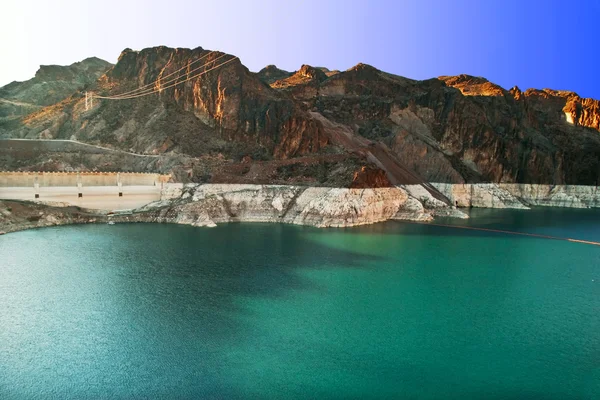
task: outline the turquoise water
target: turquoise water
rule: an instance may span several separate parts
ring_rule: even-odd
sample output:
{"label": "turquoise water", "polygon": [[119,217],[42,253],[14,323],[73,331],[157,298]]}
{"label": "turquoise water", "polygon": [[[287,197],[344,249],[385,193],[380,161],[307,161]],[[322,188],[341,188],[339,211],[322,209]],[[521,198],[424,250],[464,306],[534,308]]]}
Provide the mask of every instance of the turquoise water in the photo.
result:
{"label": "turquoise water", "polygon": [[[138,224],[73,226],[41,229],[0,236],[0,399],[172,398],[341,399],[600,399],[600,246],[412,224],[390,222],[371,226],[346,229],[324,229],[268,224],[230,224],[211,229],[172,225]],[[600,241],[600,211],[542,210],[528,211],[481,211],[471,221],[445,220],[441,222],[507,229]]]}

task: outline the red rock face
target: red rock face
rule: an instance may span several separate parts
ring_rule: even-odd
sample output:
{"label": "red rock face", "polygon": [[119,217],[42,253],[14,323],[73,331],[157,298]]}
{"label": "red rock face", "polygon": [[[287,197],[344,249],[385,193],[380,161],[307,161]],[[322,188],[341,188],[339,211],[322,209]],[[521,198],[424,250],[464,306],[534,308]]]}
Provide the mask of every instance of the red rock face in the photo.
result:
{"label": "red rock face", "polygon": [[354,173],[353,180],[350,187],[353,188],[367,188],[390,187],[392,186],[384,171],[378,168],[375,168],[371,166],[363,166],[360,170]]}
{"label": "red rock face", "polygon": [[575,94],[573,96],[569,96],[563,109],[565,116],[570,122],[577,126],[593,128],[600,131],[600,101],[587,98],[581,98]]}
{"label": "red rock face", "polygon": [[[166,104],[175,104],[181,109],[191,113],[221,137],[228,140],[246,142],[265,147],[276,157],[284,159],[317,151],[328,143],[322,134],[318,123],[310,118],[307,113],[296,106],[292,100],[281,95],[261,81],[255,74],[249,72],[238,60],[234,61],[183,84],[163,90],[158,96]],[[105,87],[110,89],[108,94],[116,94],[128,91],[129,87],[141,86],[158,79],[160,75],[167,75],[200,58],[205,57],[201,63],[189,66],[188,72],[209,61],[208,69],[234,57],[202,50],[172,49],[161,47],[140,52],[124,51],[114,69],[107,73],[105,79]],[[204,69],[184,75],[185,78],[201,73]],[[176,137],[178,132],[171,132]]]}
{"label": "red rock face", "polygon": [[[88,89],[102,96],[119,95],[148,84],[160,92],[129,100],[95,100],[93,109],[85,111],[82,92],[27,116],[17,125],[0,128],[0,136],[67,138],[143,153],[178,153],[197,159],[194,169],[211,159],[212,176],[230,176],[223,171],[263,171],[253,165],[267,160],[275,170],[282,166],[276,163],[301,157],[325,157],[333,153],[358,185],[379,185],[426,181],[449,182],[506,182],[572,184],[597,184],[600,176],[600,101],[582,98],[571,92],[530,89],[524,92],[516,87],[508,91],[482,78],[465,75],[417,81],[386,73],[363,63],[341,73],[305,65],[293,74],[270,66],[255,75],[237,59],[204,75],[186,80],[201,71],[192,70],[208,61],[208,68],[234,57],[200,49],[176,49],[157,47],[136,52],[128,49],[122,53],[117,64]],[[152,83],[186,66],[175,87],[167,88],[164,80]],[[360,159],[365,171],[344,160],[345,156]],[[256,174],[256,181],[266,182],[271,175]],[[293,179],[288,174],[302,168],[288,168],[284,179]],[[385,172],[388,183],[384,182],[377,170]],[[243,158],[246,162],[242,168],[236,166]],[[229,169],[218,170],[226,162]],[[328,173],[340,173],[334,167]],[[251,178],[238,178],[246,183]]]}
{"label": "red rock face", "polygon": [[[387,74],[365,66],[357,66],[322,83],[319,89],[320,96],[309,106],[336,122],[346,124],[362,135],[385,143],[396,152],[400,159],[426,180],[453,182],[508,182],[597,184],[600,173],[600,135],[598,131],[598,102],[591,99],[581,99],[573,93],[529,90],[523,93],[517,88],[507,91],[481,78],[462,76],[419,81],[412,81]],[[573,114],[571,124],[565,115],[565,108]]]}

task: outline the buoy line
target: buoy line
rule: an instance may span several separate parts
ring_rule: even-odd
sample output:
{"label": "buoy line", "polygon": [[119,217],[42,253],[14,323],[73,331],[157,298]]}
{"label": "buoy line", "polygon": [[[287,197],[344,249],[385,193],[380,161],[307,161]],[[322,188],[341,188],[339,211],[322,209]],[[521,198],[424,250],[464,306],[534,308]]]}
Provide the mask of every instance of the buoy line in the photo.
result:
{"label": "buoy line", "polygon": [[566,238],[554,236],[540,234],[521,232],[504,230],[496,229],[475,227],[454,225],[434,223],[427,222],[409,221],[400,221],[406,223],[423,225],[463,229],[496,233],[497,233],[526,236],[530,237],[554,240],[568,241],[570,242],[587,244],[591,245],[600,246],[600,242],[582,240],[578,239],[570,238]]}

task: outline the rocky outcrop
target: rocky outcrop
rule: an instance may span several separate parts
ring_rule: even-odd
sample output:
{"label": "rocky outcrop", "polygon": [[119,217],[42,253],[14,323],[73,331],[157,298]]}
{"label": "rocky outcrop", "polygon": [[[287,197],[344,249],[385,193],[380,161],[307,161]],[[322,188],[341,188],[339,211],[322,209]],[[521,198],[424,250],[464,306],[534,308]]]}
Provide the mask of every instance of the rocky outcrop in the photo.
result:
{"label": "rocky outcrop", "polygon": [[292,75],[287,79],[274,84],[275,87],[280,86],[293,86],[297,85],[301,83],[305,84],[310,82],[319,83],[325,81],[328,77],[322,69],[313,67],[309,65],[302,65],[301,68]]}
{"label": "rocky outcrop", "polygon": [[542,206],[576,208],[589,208],[600,207],[600,190],[594,186],[568,185],[515,184],[458,184],[432,183],[436,188],[451,200],[452,204],[462,207],[497,208],[507,208],[526,209],[532,206]]}
{"label": "rocky outcrop", "polygon": [[476,77],[464,74],[456,76],[442,76],[438,78],[445,82],[447,86],[459,89],[464,96],[504,96],[504,90],[499,86],[482,77]]}
{"label": "rocky outcrop", "polygon": [[279,69],[274,65],[268,65],[257,73],[258,77],[265,83],[270,85],[276,81],[290,77],[293,73]]}
{"label": "rocky outcrop", "polygon": [[407,199],[406,193],[397,188],[367,189],[311,188],[288,186],[225,185],[203,185],[190,189],[194,192],[189,201],[170,209],[170,211],[177,210],[176,222],[188,222],[194,219],[193,225],[208,225],[215,223],[238,221],[265,222],[278,222],[321,227],[336,227],[361,225],[384,221],[392,218]]}
{"label": "rocky outcrop", "polygon": [[140,211],[153,213],[162,221],[189,224],[197,226],[211,226],[218,223],[243,221],[258,222],[276,222],[323,227],[339,227],[369,224],[394,219],[407,219],[420,220],[432,218],[418,202],[409,196],[405,190],[395,187],[372,189],[353,189],[266,185],[230,185],[208,184],[206,185],[168,185],[162,200],[147,206]]}
{"label": "rocky outcrop", "polygon": [[600,131],[600,101],[587,98],[580,98],[576,93],[569,92],[567,96],[567,100],[563,110],[565,114],[566,121],[577,126],[593,128]]}
{"label": "rocky outcrop", "polygon": [[499,208],[506,208],[527,209],[528,207],[520,200],[508,191],[496,184],[455,184],[433,183],[436,188],[450,199],[453,205],[457,207]]}
{"label": "rocky outcrop", "polygon": [[3,200],[0,203],[0,234],[29,229],[51,226],[74,224],[94,223],[106,220],[106,216],[94,212],[86,211],[74,206],[54,206],[30,202]]}
{"label": "rocky outcrop", "polygon": [[546,206],[557,207],[580,208],[593,208],[600,207],[600,189],[596,186],[564,185],[556,185],[500,184],[499,187],[519,199],[525,204],[529,206]]}
{"label": "rocky outcrop", "polygon": [[350,188],[373,188],[388,187],[392,186],[385,172],[381,169],[368,166],[363,166],[359,171],[355,172]]}

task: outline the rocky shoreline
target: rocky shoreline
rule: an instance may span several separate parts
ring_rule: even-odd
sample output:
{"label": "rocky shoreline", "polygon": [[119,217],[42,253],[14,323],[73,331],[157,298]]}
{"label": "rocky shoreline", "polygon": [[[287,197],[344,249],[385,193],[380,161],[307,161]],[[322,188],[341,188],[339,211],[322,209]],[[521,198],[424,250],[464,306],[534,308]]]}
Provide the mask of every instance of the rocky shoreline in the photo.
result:
{"label": "rocky shoreline", "polygon": [[166,184],[162,191],[161,200],[137,209],[112,212],[108,210],[88,210],[63,204],[48,204],[7,200],[0,202],[0,234],[34,228],[69,224],[143,222],[184,224],[194,226],[210,227],[229,222],[259,222],[282,223],[320,227],[348,227],[375,223],[392,220],[429,221],[438,216],[469,218],[460,207],[504,208],[527,209],[532,206],[545,206],[583,208],[600,207],[600,192],[597,187],[587,186],[496,184],[454,184],[432,183],[435,187],[451,201],[452,207],[436,199],[420,185],[408,185],[395,187],[358,189],[311,187],[279,185],[209,184]]}
{"label": "rocky shoreline", "polygon": [[432,185],[449,199],[453,205],[460,207],[493,208],[508,208],[525,209],[535,206],[578,208],[595,208],[600,207],[600,189],[596,186],[572,185],[526,184],[498,183],[460,184],[432,183]]}
{"label": "rocky shoreline", "polygon": [[128,212],[111,212],[107,210],[87,210],[72,206],[6,200],[0,203],[0,232],[8,232],[39,227],[81,223],[136,222],[172,223],[209,227],[228,222],[273,222],[322,227],[346,227],[369,224],[391,220],[431,220],[436,215],[449,215],[466,218],[466,214],[435,199],[426,193],[421,200],[416,199],[409,190],[399,187],[358,189],[311,187],[276,185],[202,184],[168,184],[163,188],[161,200]]}

